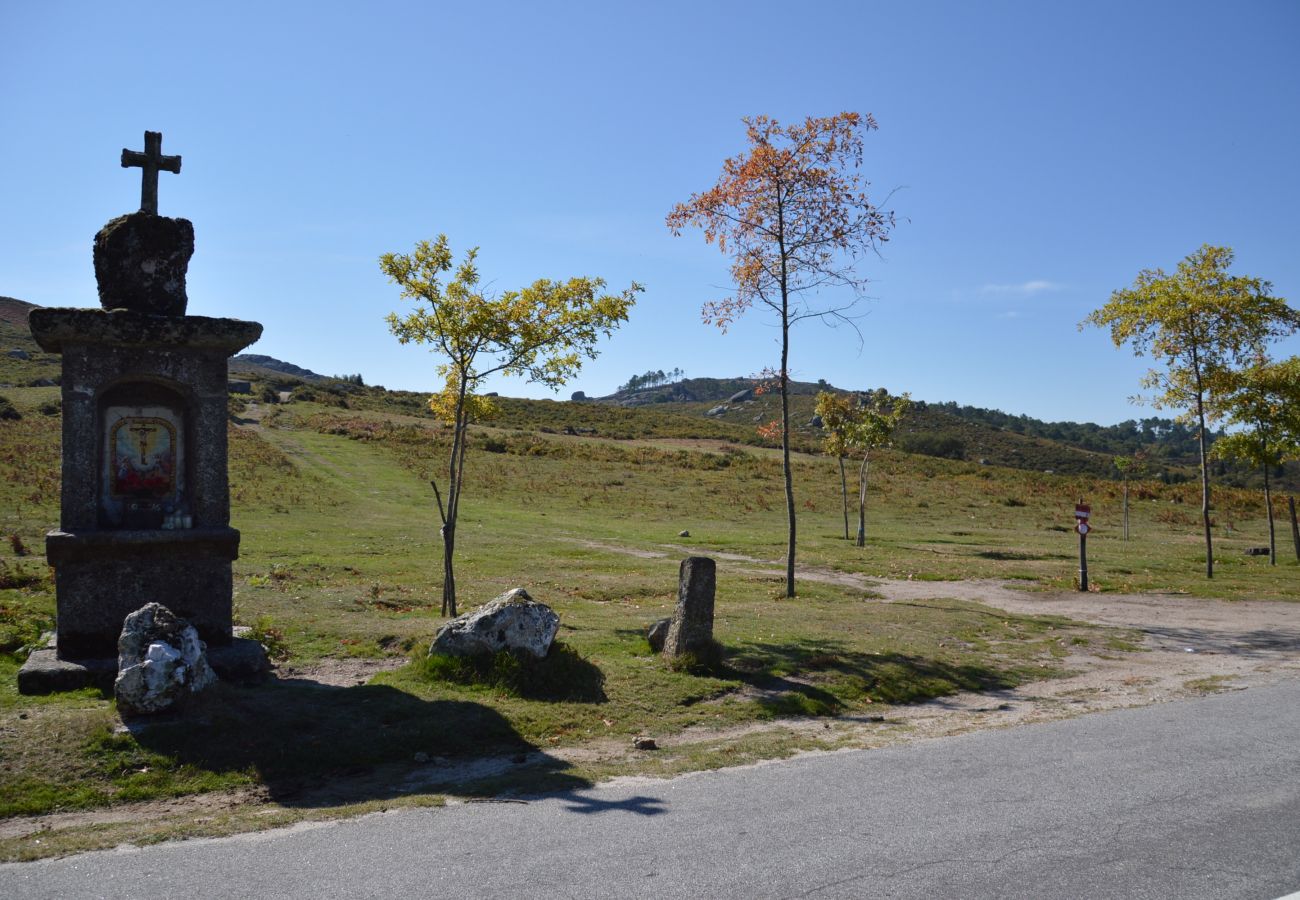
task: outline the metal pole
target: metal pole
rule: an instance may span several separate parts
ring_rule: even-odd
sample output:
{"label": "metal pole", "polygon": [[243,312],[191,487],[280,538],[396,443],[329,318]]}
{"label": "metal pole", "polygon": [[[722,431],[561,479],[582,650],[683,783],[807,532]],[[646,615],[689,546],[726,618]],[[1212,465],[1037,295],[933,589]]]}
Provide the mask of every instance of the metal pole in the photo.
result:
{"label": "metal pole", "polygon": [[1086,543],[1087,535],[1081,529],[1079,537],[1079,590],[1083,592],[1088,592],[1088,571],[1087,564]]}

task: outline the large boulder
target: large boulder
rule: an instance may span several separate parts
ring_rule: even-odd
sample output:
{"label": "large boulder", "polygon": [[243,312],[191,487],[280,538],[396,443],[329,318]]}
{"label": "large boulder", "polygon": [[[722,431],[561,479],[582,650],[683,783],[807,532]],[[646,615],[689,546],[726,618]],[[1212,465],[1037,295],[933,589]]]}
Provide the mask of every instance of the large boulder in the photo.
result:
{"label": "large boulder", "polygon": [[118,674],[114,686],[119,712],[125,715],[155,714],[167,710],[214,684],[216,677],[206,658],[206,648],[194,627],[161,604],[150,603],[126,617],[119,640]]}
{"label": "large boulder", "polygon": [[539,659],[544,658],[549,652],[559,626],[559,617],[549,606],[536,601],[522,588],[514,588],[473,611],[453,619],[442,626],[431,645],[429,655],[439,654],[457,656],[490,655],[505,650],[528,654]]}
{"label": "large boulder", "polygon": [[728,403],[735,404],[749,401],[753,399],[753,393],[752,389],[745,389],[735,393],[728,398]]}

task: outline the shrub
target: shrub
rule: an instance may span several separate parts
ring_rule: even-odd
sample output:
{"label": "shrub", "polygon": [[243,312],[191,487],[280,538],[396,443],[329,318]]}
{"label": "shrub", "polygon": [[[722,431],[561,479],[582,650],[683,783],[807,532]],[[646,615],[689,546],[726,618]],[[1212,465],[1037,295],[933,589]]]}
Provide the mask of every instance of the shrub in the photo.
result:
{"label": "shrub", "polygon": [[965,445],[961,439],[953,435],[914,432],[904,436],[900,442],[900,446],[904,451],[941,458],[960,460],[965,457]]}

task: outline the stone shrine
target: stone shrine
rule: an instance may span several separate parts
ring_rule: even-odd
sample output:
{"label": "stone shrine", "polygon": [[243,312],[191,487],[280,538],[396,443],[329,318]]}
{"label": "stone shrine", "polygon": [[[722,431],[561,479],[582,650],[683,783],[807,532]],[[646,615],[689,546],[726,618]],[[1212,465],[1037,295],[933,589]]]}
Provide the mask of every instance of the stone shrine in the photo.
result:
{"label": "stone shrine", "polygon": [[[180,156],[161,156],[161,134],[145,132],[146,152],[123,151],[122,165],[144,168],[141,211],[110,221],[95,238],[94,257],[101,309],[39,308],[28,317],[33,337],[45,351],[62,355],[62,483],[60,527],[46,536],[47,559],[55,571],[57,614],[55,651],[38,651],[28,663],[36,668],[114,657],[125,617],[149,602],[162,603],[195,626],[218,671],[266,665],[258,644],[232,638],[232,562],[238,555],[240,533],[231,527],[227,462],[227,358],[259,339],[263,326],[253,322],[186,315],[185,274],[194,243],[191,222],[157,215],[157,171],[180,172]],[[24,666],[19,689],[41,690],[41,680]],[[66,673],[45,682],[63,687],[69,680]]]}

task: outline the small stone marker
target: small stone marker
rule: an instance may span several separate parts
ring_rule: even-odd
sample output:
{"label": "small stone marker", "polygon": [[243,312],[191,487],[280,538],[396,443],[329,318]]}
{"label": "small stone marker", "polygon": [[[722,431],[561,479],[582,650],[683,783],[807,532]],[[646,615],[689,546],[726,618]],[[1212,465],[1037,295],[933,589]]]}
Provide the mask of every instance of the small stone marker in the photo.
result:
{"label": "small stone marker", "polygon": [[689,557],[681,562],[678,601],[664,641],[663,654],[671,658],[688,653],[706,654],[714,648],[713,629],[716,582],[716,565],[713,559],[706,557]]}

